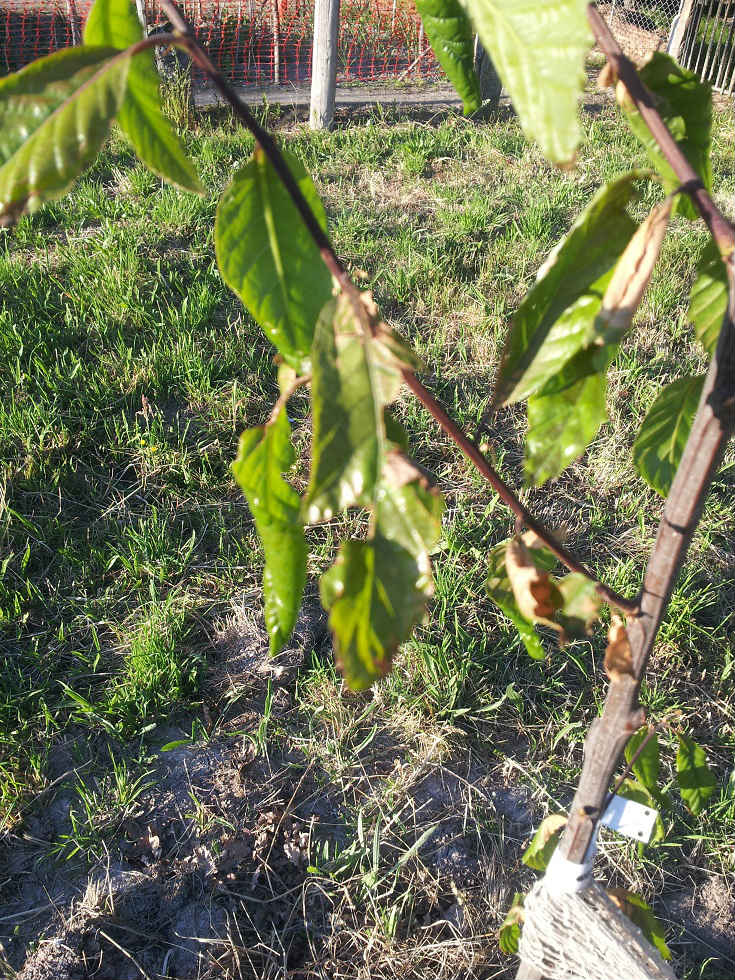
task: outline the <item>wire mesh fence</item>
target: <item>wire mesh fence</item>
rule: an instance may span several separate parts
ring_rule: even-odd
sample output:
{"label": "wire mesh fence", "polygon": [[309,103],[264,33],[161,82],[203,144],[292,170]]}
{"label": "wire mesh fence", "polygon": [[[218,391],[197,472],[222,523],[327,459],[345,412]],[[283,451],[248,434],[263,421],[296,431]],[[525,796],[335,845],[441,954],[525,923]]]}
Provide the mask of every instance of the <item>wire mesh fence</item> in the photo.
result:
{"label": "wire mesh fence", "polygon": [[[314,13],[312,0],[183,0],[181,5],[198,38],[217,65],[233,83],[244,86],[305,85],[310,81]],[[732,92],[735,79],[735,0],[612,0],[599,6],[626,53],[640,64],[654,51],[675,47],[672,53],[721,91]],[[412,0],[342,0],[338,47],[338,81],[342,83],[445,80],[428,43]],[[16,70],[34,59],[64,47],[79,43],[92,0],[0,0],[0,75]],[[145,0],[145,15],[149,32],[166,30],[167,20],[157,0]]]}
{"label": "wire mesh fence", "polygon": [[[310,80],[314,9],[311,0],[187,0],[180,4],[197,37],[215,63],[234,84],[249,86],[303,84]],[[423,30],[419,17],[411,0],[342,0],[338,48],[338,81],[353,82],[393,79],[419,80],[443,77]],[[14,71],[31,60],[77,42],[93,0],[53,0],[47,4],[34,0],[0,0],[0,73]],[[156,0],[147,0],[146,17],[149,32],[164,30],[168,22]]]}

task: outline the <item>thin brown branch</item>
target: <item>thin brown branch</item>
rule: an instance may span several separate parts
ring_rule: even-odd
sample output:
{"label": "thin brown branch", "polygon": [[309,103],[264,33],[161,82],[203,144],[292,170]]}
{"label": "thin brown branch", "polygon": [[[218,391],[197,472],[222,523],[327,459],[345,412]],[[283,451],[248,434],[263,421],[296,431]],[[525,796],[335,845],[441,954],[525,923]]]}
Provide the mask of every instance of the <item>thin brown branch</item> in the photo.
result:
{"label": "thin brown branch", "polygon": [[403,370],[404,381],[440,426],[473,464],[518,519],[541,538],[552,553],[570,570],[581,574],[596,583],[598,595],[628,614],[638,610],[638,599],[627,599],[602,583],[580,562],[537,520],[499,476],[476,445],[449,416],[441,405],[418,380],[412,372]]}
{"label": "thin brown branch", "polygon": [[[219,93],[259,143],[299,212],[327,267],[349,299],[359,321],[366,330],[375,331],[376,324],[369,314],[360,294],[335,252],[328,236],[317,220],[292,175],[276,143],[271,136],[257,121],[239,98],[235,90],[220,73],[196,42],[189,26],[171,0],[160,0],[172,24],[180,35],[178,43],[187,49],[192,59],[209,78]],[[558,542],[547,528],[532,515],[495,471],[486,458],[410,370],[404,370],[403,375],[406,384],[454,442],[470,460],[516,516],[537,534],[566,567],[585,576],[595,583],[600,596],[628,614],[638,609],[638,600],[624,597],[602,583]]]}
{"label": "thin brown branch", "polygon": [[609,786],[621,753],[629,737],[645,720],[637,701],[640,685],[682,563],[695,533],[706,494],[735,425],[735,255],[731,255],[726,262],[730,296],[717,347],[704,384],[701,398],[684,452],[666,502],[657,537],[645,573],[639,613],[628,622],[627,629],[632,656],[632,673],[611,682],[601,716],[593,722],[586,740],[583,769],[560,847],[561,853],[572,861],[583,862],[593,836],[595,826],[603,812]]}
{"label": "thin brown branch", "polygon": [[661,152],[681,182],[681,190],[689,195],[708,227],[722,254],[726,257],[735,247],[735,230],[717,208],[698,175],[671,134],[656,108],[656,101],[653,95],[643,83],[633,63],[627,58],[594,4],[589,4],[587,9],[588,19],[595,39],[619,78],[623,83],[632,101],[640,113]]}

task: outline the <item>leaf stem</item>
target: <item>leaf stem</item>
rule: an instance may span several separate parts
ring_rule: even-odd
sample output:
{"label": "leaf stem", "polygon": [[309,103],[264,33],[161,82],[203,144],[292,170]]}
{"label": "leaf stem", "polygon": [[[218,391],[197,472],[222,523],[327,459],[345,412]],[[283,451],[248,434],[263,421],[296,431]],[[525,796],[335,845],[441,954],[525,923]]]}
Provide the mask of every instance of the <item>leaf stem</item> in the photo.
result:
{"label": "leaf stem", "polygon": [[[327,267],[351,302],[356,316],[364,328],[374,333],[378,324],[367,310],[360,293],[333,249],[330,239],[317,220],[291,173],[274,139],[257,121],[229,83],[216,68],[194,38],[190,28],[172,0],[161,0],[161,4],[178,34],[177,45],[185,48],[192,59],[211,81],[219,93],[259,143],[299,212]],[[403,369],[403,379],[417,398],[452,440],[470,460],[508,507],[538,536],[566,567],[585,576],[596,584],[597,590],[603,599],[630,615],[638,610],[638,599],[628,599],[602,583],[558,542],[547,528],[532,515],[500,477],[474,443],[450,417],[434,397],[409,369]]]}

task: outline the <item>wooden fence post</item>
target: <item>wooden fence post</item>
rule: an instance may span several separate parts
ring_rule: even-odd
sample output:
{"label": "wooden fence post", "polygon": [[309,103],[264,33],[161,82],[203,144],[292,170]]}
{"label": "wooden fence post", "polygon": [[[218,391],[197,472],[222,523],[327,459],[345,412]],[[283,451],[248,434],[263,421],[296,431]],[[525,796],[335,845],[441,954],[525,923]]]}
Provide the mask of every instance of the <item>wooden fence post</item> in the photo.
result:
{"label": "wooden fence post", "polygon": [[339,0],[315,0],[310,117],[310,126],[312,130],[329,129],[333,123],[335,110],[337,51],[339,20]]}

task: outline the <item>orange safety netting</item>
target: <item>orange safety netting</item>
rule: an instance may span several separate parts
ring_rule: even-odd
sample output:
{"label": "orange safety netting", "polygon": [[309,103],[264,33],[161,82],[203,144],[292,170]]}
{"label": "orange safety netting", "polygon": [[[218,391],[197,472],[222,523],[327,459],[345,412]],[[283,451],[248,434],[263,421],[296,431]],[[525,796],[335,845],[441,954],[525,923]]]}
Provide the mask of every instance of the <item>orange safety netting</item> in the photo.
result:
{"label": "orange safety netting", "polygon": [[[314,1],[296,0],[189,0],[179,5],[212,59],[234,84],[257,86],[305,84],[311,77]],[[417,12],[411,0],[341,0],[337,77],[342,83],[404,78],[412,81],[437,76],[441,73],[423,32]],[[79,43],[92,0],[54,0],[45,4],[39,0],[0,0],[0,75],[14,71],[33,60],[64,47]],[[146,0],[146,20],[149,33],[166,29],[167,21],[156,0]]]}

